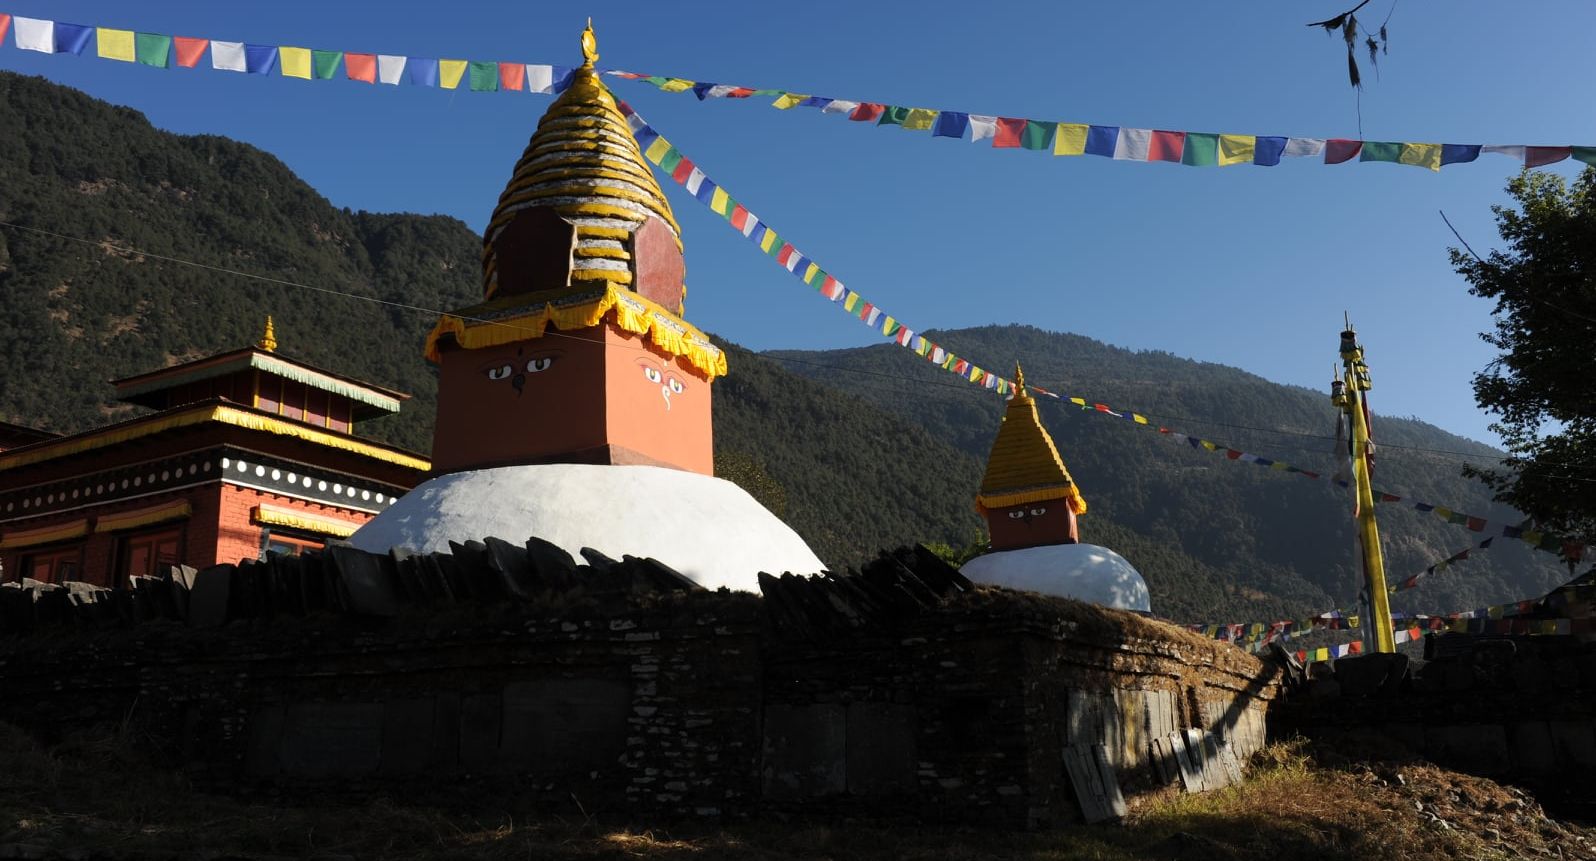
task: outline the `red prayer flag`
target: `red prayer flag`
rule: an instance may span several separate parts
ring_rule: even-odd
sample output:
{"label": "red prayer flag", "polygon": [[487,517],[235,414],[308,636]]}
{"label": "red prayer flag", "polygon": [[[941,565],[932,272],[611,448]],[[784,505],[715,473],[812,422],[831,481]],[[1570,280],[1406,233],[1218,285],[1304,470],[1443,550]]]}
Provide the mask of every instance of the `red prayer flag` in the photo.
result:
{"label": "red prayer flag", "polygon": [[0,41],[2,41],[8,31],[11,21],[11,14],[0,13]]}
{"label": "red prayer flag", "polygon": [[1154,130],[1150,138],[1147,157],[1147,161],[1157,161],[1182,162],[1185,132],[1181,131],[1168,131]]}
{"label": "red prayer flag", "polygon": [[1569,157],[1572,151],[1571,147],[1560,147],[1526,146],[1524,162],[1526,167],[1537,167],[1561,161]]}
{"label": "red prayer flag", "polygon": [[885,106],[881,104],[869,103],[861,103],[851,112],[848,118],[853,121],[876,121],[884,112]]}
{"label": "red prayer flag", "polygon": [[1227,448],[1226,453],[1227,458],[1231,460],[1236,460],[1240,458],[1243,453],[1242,451]]}
{"label": "red prayer flag", "polygon": [[367,53],[345,53],[345,60],[346,75],[348,79],[371,83],[375,83],[377,70],[376,65],[376,55]]}
{"label": "red prayer flag", "polygon": [[209,43],[209,39],[177,36],[173,39],[178,66],[191,68],[195,67],[202,57]]}
{"label": "red prayer flag", "polygon": [[1360,154],[1363,141],[1358,140],[1336,139],[1331,139],[1326,141],[1324,152],[1324,163],[1329,164],[1343,163],[1356,157]]}
{"label": "red prayer flag", "polygon": [[1582,560],[1584,554],[1585,544],[1571,541],[1563,543],[1561,551],[1564,558],[1573,562],[1578,562]]}
{"label": "red prayer flag", "polygon": [[1023,134],[1027,124],[1026,119],[1006,118],[1001,117],[996,120],[996,131],[992,146],[996,148],[1013,148],[1022,146]]}
{"label": "red prayer flag", "polygon": [[754,88],[742,87],[736,87],[726,93],[725,98],[748,98],[754,92]]}
{"label": "red prayer flag", "polygon": [[741,231],[746,229],[747,218],[749,213],[741,204],[736,204],[731,215],[729,220],[733,227]]}
{"label": "red prayer flag", "polygon": [[796,251],[794,247],[789,244],[784,243],[778,252],[777,259],[779,264],[783,266],[787,266],[792,256]]}
{"label": "red prayer flag", "polygon": [[689,158],[683,157],[672,172],[672,179],[679,184],[685,183],[694,169],[694,165]]}
{"label": "red prayer flag", "polygon": [[1483,532],[1486,526],[1486,521],[1482,517],[1467,517],[1467,528],[1476,532]]}
{"label": "red prayer flag", "polygon": [[525,64],[519,63],[499,62],[500,90],[519,91],[524,90],[525,70]]}

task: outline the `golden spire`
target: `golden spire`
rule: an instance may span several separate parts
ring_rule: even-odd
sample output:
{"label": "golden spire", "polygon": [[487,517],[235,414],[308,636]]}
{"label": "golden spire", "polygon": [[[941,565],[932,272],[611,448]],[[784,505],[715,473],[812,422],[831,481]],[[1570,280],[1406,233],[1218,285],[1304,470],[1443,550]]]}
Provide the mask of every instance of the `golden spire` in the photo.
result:
{"label": "golden spire", "polygon": [[596,42],[596,36],[593,29],[591,16],[589,17],[581,38],[581,45],[584,57],[583,69],[592,69],[599,58]]}
{"label": "golden spire", "polygon": [[1025,382],[1023,369],[1018,361],[1016,361],[1015,374],[1015,398],[1024,399],[1029,399],[1028,391]]}
{"label": "golden spire", "polygon": [[277,343],[272,316],[268,315],[266,319],[265,327],[263,337],[258,343],[259,348],[267,352],[274,352],[277,347]]}
{"label": "golden spire", "polygon": [[1062,460],[1051,437],[1040,422],[1036,404],[1025,389],[1023,369],[1016,363],[1015,396],[1010,400],[992,447],[977,498],[977,508],[983,510],[1050,500],[1063,500],[1077,514],[1085,514],[1087,506]]}

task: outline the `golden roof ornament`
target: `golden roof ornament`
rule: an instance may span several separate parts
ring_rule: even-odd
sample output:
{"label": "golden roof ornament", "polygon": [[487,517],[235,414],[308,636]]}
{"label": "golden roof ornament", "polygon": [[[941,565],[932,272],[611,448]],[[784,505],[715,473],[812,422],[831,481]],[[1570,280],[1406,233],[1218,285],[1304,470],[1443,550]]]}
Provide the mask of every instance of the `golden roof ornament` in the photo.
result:
{"label": "golden roof ornament", "polygon": [[1015,394],[1009,402],[988,458],[986,469],[977,496],[977,509],[982,511],[1014,505],[1063,499],[1077,515],[1086,513],[1087,504],[1064,464],[1053,440],[1041,423],[1035,402],[1029,395],[1024,383],[1023,370],[1017,362],[1015,372]]}
{"label": "golden roof ornament", "polygon": [[1015,374],[1015,393],[1014,397],[1023,399],[1029,397],[1025,382],[1023,369],[1018,361],[1016,361]]}
{"label": "golden roof ornament", "polygon": [[257,346],[261,349],[267,352],[274,352],[277,347],[277,340],[275,334],[273,319],[269,314],[266,319],[264,333]]}
{"label": "golden roof ornament", "polygon": [[600,56],[597,49],[596,38],[592,25],[592,20],[590,16],[581,37],[581,45],[584,58],[583,69],[592,69]]}

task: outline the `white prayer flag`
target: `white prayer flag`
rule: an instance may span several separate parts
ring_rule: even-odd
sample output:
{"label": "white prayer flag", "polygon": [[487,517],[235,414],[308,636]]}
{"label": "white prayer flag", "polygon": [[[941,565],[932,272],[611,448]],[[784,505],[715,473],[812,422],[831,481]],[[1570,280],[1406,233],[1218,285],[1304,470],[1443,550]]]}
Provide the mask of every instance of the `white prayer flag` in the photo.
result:
{"label": "white prayer flag", "polygon": [[1291,137],[1288,141],[1281,154],[1286,157],[1319,157],[1323,152],[1325,144],[1325,139]]}
{"label": "white prayer flag", "polygon": [[1494,153],[1508,156],[1522,162],[1526,154],[1526,148],[1522,145],[1486,145],[1482,147],[1482,152],[1487,153]]}
{"label": "white prayer flag", "polygon": [[392,85],[399,85],[403,78],[403,74],[407,64],[407,57],[395,55],[378,55],[378,71],[380,83]]}
{"label": "white prayer flag", "polygon": [[553,70],[551,65],[544,65],[526,64],[526,81],[528,89],[534,93],[552,94],[553,90]]}
{"label": "white prayer flag", "polygon": [[736,85],[718,84],[709,88],[706,92],[707,97],[724,98],[733,91],[737,89]]}
{"label": "white prayer flag", "polygon": [[213,41],[211,43],[211,52],[213,69],[241,72],[247,72],[246,52],[242,42]]}
{"label": "white prayer flag", "polygon": [[994,138],[997,126],[995,116],[985,116],[971,114],[969,118],[972,142],[977,142],[984,139]]}
{"label": "white prayer flag", "polygon": [[699,191],[703,181],[706,177],[704,173],[695,166],[684,184],[686,189],[690,194],[697,195]]}
{"label": "white prayer flag", "polygon": [[859,106],[859,102],[843,100],[833,100],[822,108],[822,113],[831,114],[850,114]]}
{"label": "white prayer flag", "polygon": [[1116,141],[1113,158],[1117,160],[1124,160],[1147,161],[1151,130],[1122,127]]}
{"label": "white prayer flag", "polygon": [[15,16],[14,19],[16,48],[45,53],[54,53],[54,21]]}

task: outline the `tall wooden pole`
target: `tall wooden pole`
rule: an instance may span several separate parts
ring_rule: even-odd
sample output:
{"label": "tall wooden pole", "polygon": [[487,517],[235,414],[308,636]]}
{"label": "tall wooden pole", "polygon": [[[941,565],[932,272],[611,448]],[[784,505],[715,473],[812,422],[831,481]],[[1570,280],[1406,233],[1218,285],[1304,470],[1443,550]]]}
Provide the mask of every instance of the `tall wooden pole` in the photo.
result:
{"label": "tall wooden pole", "polygon": [[1340,386],[1333,387],[1332,401],[1348,415],[1352,432],[1353,479],[1357,496],[1357,517],[1372,618],[1366,621],[1373,626],[1372,644],[1376,652],[1394,653],[1394,637],[1372,486],[1372,455],[1365,393],[1372,387],[1370,375],[1354,330],[1349,321],[1341,335],[1342,380]]}

